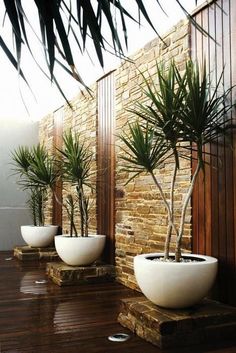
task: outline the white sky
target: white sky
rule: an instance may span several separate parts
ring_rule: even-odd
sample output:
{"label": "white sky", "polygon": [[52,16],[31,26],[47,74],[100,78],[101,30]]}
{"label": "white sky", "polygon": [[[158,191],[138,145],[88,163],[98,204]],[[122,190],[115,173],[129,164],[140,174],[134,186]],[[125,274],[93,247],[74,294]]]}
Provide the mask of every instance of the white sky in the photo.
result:
{"label": "white sky", "polygon": [[[37,120],[49,113],[55,110],[64,104],[64,100],[57,88],[52,85],[39,70],[29,55],[23,55],[22,60],[22,68],[36,97],[36,102],[29,90],[25,85],[23,81],[18,79],[17,73],[9,62],[4,53],[0,49],[0,90],[1,94],[0,103],[0,119],[23,118],[33,120]],[[144,0],[150,9],[149,13],[152,20],[156,27],[157,31],[161,34],[165,33],[170,27],[184,17],[183,13],[177,4],[175,0],[162,0],[161,2],[169,17],[167,17],[157,9],[156,0]],[[89,85],[94,82],[100,77],[113,68],[119,66],[119,60],[110,55],[105,58],[105,66],[103,70],[96,61],[94,66],[87,57],[78,57],[77,65],[79,73],[81,74],[85,82]],[[156,37],[155,33],[143,20],[143,26],[140,30],[137,25],[129,24],[128,31],[129,49],[128,53],[132,54],[151,40]],[[71,78],[67,76],[60,70],[56,70],[57,77],[60,77],[60,83],[69,100],[78,94],[79,89],[78,84]],[[40,47],[36,45],[36,39],[35,44],[34,53],[38,61],[43,62],[44,56]],[[188,11],[192,11],[195,6],[195,0],[182,0],[181,2]],[[8,37],[11,42],[11,32],[6,24],[0,31],[4,38]],[[34,19],[34,9],[28,0],[24,0],[29,7],[27,15]],[[25,102],[29,111],[29,116],[27,113],[21,98],[19,86],[21,90]],[[1,24],[4,13],[2,2],[0,5]],[[133,4],[130,0],[129,4]]]}

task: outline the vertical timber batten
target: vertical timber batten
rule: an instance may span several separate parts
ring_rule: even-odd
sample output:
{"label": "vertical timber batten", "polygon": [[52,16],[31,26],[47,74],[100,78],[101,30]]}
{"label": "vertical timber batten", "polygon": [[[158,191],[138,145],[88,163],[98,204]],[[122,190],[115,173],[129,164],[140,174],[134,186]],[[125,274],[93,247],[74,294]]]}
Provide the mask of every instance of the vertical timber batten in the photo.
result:
{"label": "vertical timber batten", "polygon": [[[217,285],[217,298],[220,300],[229,304],[236,305],[236,138],[235,131],[231,130],[226,138],[218,138],[217,143],[205,146],[205,151],[211,155],[206,154],[205,158],[206,162],[211,162],[211,165],[206,165],[205,175],[201,175],[197,184],[194,190],[192,201],[193,217],[193,252],[203,253],[217,257],[219,260],[219,271]],[[193,60],[197,59],[201,62],[206,61],[206,67],[211,76],[211,84],[213,88],[223,72],[223,81],[225,90],[231,86],[236,85],[236,52],[235,48],[236,32],[235,16],[236,14],[236,1],[232,0],[217,0],[210,4],[195,15],[196,22],[202,26],[215,40],[215,41],[197,31],[195,27],[191,26],[191,55]],[[231,121],[235,124],[236,118],[235,109],[231,112]],[[229,99],[235,102],[236,96],[235,90]],[[195,162],[193,161],[193,171]]]}
{"label": "vertical timber batten", "polygon": [[99,234],[104,234],[107,236],[105,252],[105,260],[109,263],[113,264],[114,262],[115,243],[114,239],[115,235],[115,194],[114,196],[115,188],[115,159],[114,142],[115,120],[115,93],[114,72],[111,72],[97,82],[97,228]]}
{"label": "vertical timber batten", "polygon": [[[64,110],[65,109],[61,108],[56,111],[55,111],[53,115],[54,119],[53,134],[53,139],[54,151],[56,155],[57,153],[56,148],[62,149],[63,133],[63,120]],[[62,227],[62,181],[57,181],[55,188],[55,193],[60,203],[60,205],[56,200],[54,196],[53,198],[53,224],[59,226],[59,233]]]}

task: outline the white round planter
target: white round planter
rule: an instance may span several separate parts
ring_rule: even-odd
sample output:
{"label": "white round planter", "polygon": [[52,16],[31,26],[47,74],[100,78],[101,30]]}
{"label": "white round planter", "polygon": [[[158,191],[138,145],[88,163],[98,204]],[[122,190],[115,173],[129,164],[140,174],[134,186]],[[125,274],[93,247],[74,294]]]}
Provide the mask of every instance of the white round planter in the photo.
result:
{"label": "white round planter", "polygon": [[203,261],[189,262],[182,262],[178,263],[174,262],[155,261],[148,259],[154,257],[164,255],[160,253],[153,253],[151,254],[136,255],[134,259],[134,271],[137,282],[141,290],[146,297],[155,304],[167,308],[182,308],[191,307],[205,297],[211,288],[215,280],[217,272],[217,259],[212,257],[192,254],[184,254],[181,256],[200,259]]}
{"label": "white round planter", "polygon": [[105,235],[90,235],[87,237],[70,237],[67,235],[60,235],[55,237],[55,244],[56,250],[60,258],[67,264],[72,266],[89,265],[99,258],[104,248],[106,237]]}
{"label": "white round planter", "polygon": [[21,226],[21,233],[24,240],[29,246],[34,247],[46,247],[50,245],[53,241],[54,237],[55,236],[57,232],[58,226],[52,225],[38,226],[28,225],[25,225]]}

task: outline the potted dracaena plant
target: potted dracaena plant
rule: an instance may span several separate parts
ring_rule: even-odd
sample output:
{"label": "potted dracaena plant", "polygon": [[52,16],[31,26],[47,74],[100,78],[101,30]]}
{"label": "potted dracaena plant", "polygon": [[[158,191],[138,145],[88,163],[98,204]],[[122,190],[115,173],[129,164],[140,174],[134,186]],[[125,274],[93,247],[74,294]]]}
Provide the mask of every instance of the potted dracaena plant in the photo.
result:
{"label": "potted dracaena plant", "polygon": [[[198,64],[188,60],[182,75],[173,61],[167,71],[163,65],[157,65],[157,84],[150,77],[147,79],[143,76],[145,84],[144,94],[147,99],[146,103],[139,103],[130,111],[139,119],[134,123],[129,125],[129,131],[121,135],[123,153],[123,169],[131,174],[130,180],[142,173],[146,173],[150,175],[160,194],[165,207],[168,222],[164,253],[142,254],[134,257],[134,271],[139,287],[148,298],[157,305],[170,308],[181,308],[193,305],[205,296],[214,282],[217,271],[217,259],[207,256],[181,253],[181,242],[183,237],[187,210],[196,180],[200,170],[204,170],[204,145],[215,142],[220,135],[225,134],[230,124],[229,112],[233,105],[227,102],[228,95],[233,88],[223,91],[220,78],[215,87],[211,87],[209,76],[206,72],[205,64],[201,70]],[[181,206],[180,218],[176,216],[180,209],[175,206],[176,179],[181,170],[181,158],[190,158],[190,148],[196,151],[196,167]],[[168,159],[173,161],[174,165],[172,178],[169,189],[169,193],[163,190],[162,182],[158,176],[157,170],[165,164]],[[175,253],[170,253],[170,246],[173,236],[175,240]]]}
{"label": "potted dracaena plant", "polygon": [[[65,134],[63,138],[64,149],[58,150],[61,157],[60,161],[63,181],[66,183],[67,188],[69,187],[75,191],[73,193],[68,195],[64,203],[70,223],[70,234],[65,234],[55,237],[55,244],[57,252],[63,261],[69,265],[89,265],[99,258],[103,250],[105,243],[105,235],[89,234],[89,213],[90,201],[89,196],[93,189],[91,182],[92,173],[91,168],[93,159],[93,155],[89,147],[82,141],[79,134],[74,133],[74,135],[71,130]],[[79,232],[77,226],[78,222],[76,222],[77,216],[79,216]]]}
{"label": "potted dracaena plant", "polygon": [[30,148],[21,146],[12,153],[12,157],[15,174],[19,175],[18,185],[29,193],[28,205],[32,215],[33,225],[21,225],[21,233],[24,240],[30,247],[47,247],[52,243],[57,230],[58,226],[54,225],[45,225],[45,208],[49,192],[53,191],[55,183],[58,177],[58,169],[56,165],[54,157],[50,155],[43,145],[39,144]]}

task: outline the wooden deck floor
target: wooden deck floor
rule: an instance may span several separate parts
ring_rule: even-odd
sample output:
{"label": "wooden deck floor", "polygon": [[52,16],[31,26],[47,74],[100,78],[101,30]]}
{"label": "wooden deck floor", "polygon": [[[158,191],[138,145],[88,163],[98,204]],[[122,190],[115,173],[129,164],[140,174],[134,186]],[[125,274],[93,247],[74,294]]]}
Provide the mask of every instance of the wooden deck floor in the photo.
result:
{"label": "wooden deck floor", "polygon": [[[159,349],[131,334],[131,339],[124,343],[111,343],[107,338],[110,334],[121,332],[130,333],[116,322],[119,311],[120,299],[138,295],[132,291],[116,283],[82,285],[78,286],[61,288],[49,281],[45,284],[38,284],[34,282],[46,279],[45,272],[45,264],[33,263],[31,262],[24,264],[15,259],[5,260],[13,254],[1,252],[0,257],[0,353],[108,353],[120,352],[125,353],[160,353]],[[165,351],[169,353],[179,352],[188,353],[186,352],[236,353],[236,345],[225,347],[199,347]]]}

